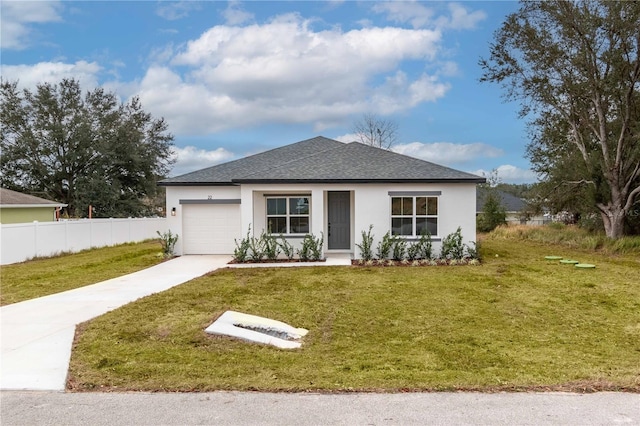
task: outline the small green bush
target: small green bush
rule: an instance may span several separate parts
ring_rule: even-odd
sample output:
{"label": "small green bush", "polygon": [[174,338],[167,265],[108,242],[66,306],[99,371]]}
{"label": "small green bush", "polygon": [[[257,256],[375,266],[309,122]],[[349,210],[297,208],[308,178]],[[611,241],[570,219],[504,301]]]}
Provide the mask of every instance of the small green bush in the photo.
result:
{"label": "small green bush", "polygon": [[249,242],[249,257],[252,261],[257,262],[261,261],[265,254],[265,244],[262,235],[260,238],[250,237]]}
{"label": "small green bush", "polygon": [[398,261],[402,261],[405,257],[405,253],[407,245],[407,241],[403,238],[399,237],[395,237],[393,246],[392,251],[392,259]]}
{"label": "small green bush", "polygon": [[408,245],[406,253],[409,260],[413,260],[432,259],[432,245],[431,236],[428,231],[421,235],[419,240],[413,243]]}
{"label": "small green bush", "polygon": [[415,241],[417,242],[409,243],[406,250],[406,255],[408,260],[411,261],[418,259],[420,250],[420,241]]}
{"label": "small green bush", "polygon": [[473,241],[470,243],[474,246],[470,246],[466,245],[467,257],[471,259],[476,261],[480,260],[480,247],[479,243]]}
{"label": "small green bush", "polygon": [[383,236],[381,241],[377,245],[376,255],[378,259],[384,260],[388,258],[394,242],[394,240],[389,231]]}
{"label": "small green bush", "polygon": [[432,244],[431,235],[428,230],[424,233],[422,233],[419,242],[420,250],[418,254],[418,259],[432,259],[433,255],[432,254]]}
{"label": "small green bush", "polygon": [[263,251],[264,256],[269,260],[273,261],[277,259],[277,258],[280,253],[280,246],[277,240],[273,235],[269,234],[263,232],[261,235]]}
{"label": "small green bush", "polygon": [[293,259],[295,255],[295,251],[293,246],[281,233],[280,238],[280,242],[278,243],[283,253],[287,258],[287,259],[291,260]]}
{"label": "small green bush", "polygon": [[323,257],[323,247],[324,239],[323,234],[321,231],[320,236],[321,237],[315,238],[312,235],[310,236],[313,243],[311,245],[311,256],[312,260],[317,261],[322,259]]}
{"label": "small green bush", "polygon": [[250,246],[250,236],[251,226],[249,226],[246,237],[239,241],[238,243],[238,239],[234,239],[236,247],[233,254],[233,259],[237,262],[245,262],[248,257],[248,253]]}
{"label": "small green bush", "polygon": [[373,259],[373,255],[372,248],[373,242],[374,236],[373,238],[372,231],[373,225],[370,225],[368,231],[361,231],[362,240],[362,244],[355,244],[360,249],[361,257],[364,261],[368,261]]}
{"label": "small green bush", "polygon": [[174,256],[175,245],[178,239],[178,234],[174,234],[169,230],[161,234],[159,231],[156,231],[160,239],[160,243],[162,247],[164,257],[169,258]]}
{"label": "small green bush", "polygon": [[443,239],[442,244],[441,258],[450,260],[453,259],[463,259],[465,252],[465,246],[462,241],[462,236],[461,229],[459,226],[455,232],[448,235]]}
{"label": "small green bush", "polygon": [[306,234],[303,240],[301,248],[298,250],[298,254],[301,261],[306,261],[311,260],[316,261],[322,259],[323,245],[323,235],[317,238],[310,234]]}

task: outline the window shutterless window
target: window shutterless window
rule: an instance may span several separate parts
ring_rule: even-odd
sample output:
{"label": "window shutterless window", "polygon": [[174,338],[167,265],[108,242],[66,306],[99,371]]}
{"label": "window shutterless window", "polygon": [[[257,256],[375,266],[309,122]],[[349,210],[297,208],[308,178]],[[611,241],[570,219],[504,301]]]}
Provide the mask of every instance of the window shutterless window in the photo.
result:
{"label": "window shutterless window", "polygon": [[297,196],[293,197],[270,197],[266,199],[267,211],[267,232],[274,234],[307,234],[310,230],[310,197],[304,197]]}
{"label": "window shutterless window", "polygon": [[428,231],[430,235],[438,235],[438,197],[418,196],[408,196],[404,197],[391,197],[391,231],[392,235],[419,237],[419,236]]}

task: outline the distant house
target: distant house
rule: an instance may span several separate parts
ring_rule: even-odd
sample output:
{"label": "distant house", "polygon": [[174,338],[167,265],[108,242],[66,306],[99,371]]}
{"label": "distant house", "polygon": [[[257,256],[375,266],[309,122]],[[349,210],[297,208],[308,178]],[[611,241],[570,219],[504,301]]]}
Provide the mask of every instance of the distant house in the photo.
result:
{"label": "distant house", "polygon": [[[499,196],[501,204],[504,208],[506,213],[506,220],[507,224],[516,224],[541,225],[550,222],[550,217],[547,215],[526,216],[526,209],[527,205],[524,200],[506,192],[498,190],[494,190],[497,195]],[[479,187],[476,193],[476,215],[482,214],[489,190],[485,188]]]}
{"label": "distant house", "polygon": [[[522,199],[500,190],[491,190],[499,197],[500,202],[506,213],[506,220],[508,224],[517,224],[524,223],[523,216],[526,204]],[[476,213],[481,214],[484,210],[485,203],[490,190],[483,188],[478,188],[476,195]]]}
{"label": "distant house", "polygon": [[42,222],[56,221],[56,209],[68,206],[66,204],[60,203],[29,195],[3,188],[0,188],[0,223],[4,224],[19,223],[26,223],[35,221]]}
{"label": "distant house", "polygon": [[317,137],[161,181],[160,185],[166,187],[167,221],[169,229],[180,236],[176,248],[177,254],[233,254],[236,240],[242,239],[250,228],[251,235],[258,236],[263,232],[283,237],[298,247],[305,234],[324,235],[324,255],[334,252],[347,253],[356,258],[360,254],[356,245],[361,242],[361,233],[373,225],[374,245],[388,232],[410,241],[418,239],[423,231],[432,235],[435,250],[439,250],[443,238],[461,228],[465,244],[476,239],[474,204],[477,183],[485,182],[484,178],[425,161],[355,142],[345,143],[322,137]]}

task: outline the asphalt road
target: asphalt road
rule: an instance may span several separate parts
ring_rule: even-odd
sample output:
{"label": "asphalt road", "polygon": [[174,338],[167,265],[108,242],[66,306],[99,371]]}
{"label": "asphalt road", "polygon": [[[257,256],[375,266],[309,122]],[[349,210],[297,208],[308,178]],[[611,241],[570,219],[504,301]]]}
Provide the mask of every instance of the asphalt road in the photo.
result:
{"label": "asphalt road", "polygon": [[73,393],[30,391],[2,391],[0,395],[0,422],[2,426],[25,425],[640,425],[640,394],[606,392],[590,394],[550,393],[508,393],[492,394],[470,393],[344,394],[306,394],[223,392],[203,393]]}

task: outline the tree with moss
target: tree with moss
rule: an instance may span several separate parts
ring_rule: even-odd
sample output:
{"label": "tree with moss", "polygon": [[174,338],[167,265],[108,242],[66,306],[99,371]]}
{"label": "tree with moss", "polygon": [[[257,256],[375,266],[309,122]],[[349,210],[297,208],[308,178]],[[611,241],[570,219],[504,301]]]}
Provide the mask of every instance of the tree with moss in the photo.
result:
{"label": "tree with moss", "polygon": [[531,140],[527,152],[535,171],[542,176],[548,199],[579,198],[601,215],[607,236],[615,239],[624,235],[625,222],[640,203],[640,2],[585,0],[577,2],[550,0],[522,2],[519,10],[507,17],[491,45],[489,58],[479,61],[483,71],[482,81],[502,84],[507,99],[522,102],[521,115],[530,117]]}

